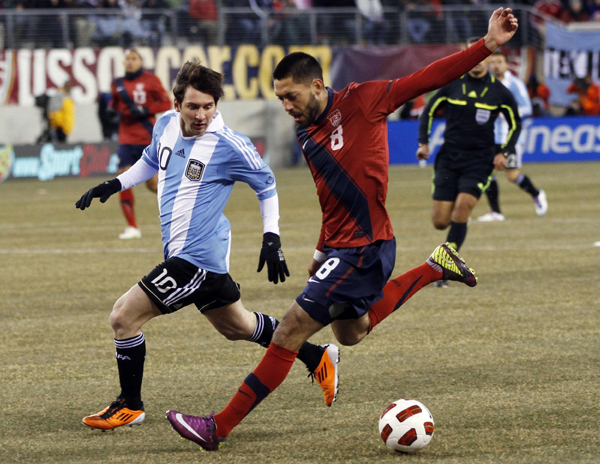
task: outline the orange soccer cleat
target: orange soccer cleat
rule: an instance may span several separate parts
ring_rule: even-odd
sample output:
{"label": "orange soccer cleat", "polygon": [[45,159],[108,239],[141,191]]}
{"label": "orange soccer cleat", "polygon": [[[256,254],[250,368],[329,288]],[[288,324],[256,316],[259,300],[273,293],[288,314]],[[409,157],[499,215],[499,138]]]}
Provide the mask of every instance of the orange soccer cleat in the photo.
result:
{"label": "orange soccer cleat", "polygon": [[317,368],[309,375],[317,380],[323,391],[325,404],[329,407],[335,402],[339,389],[339,378],[338,367],[340,350],[335,344],[323,345],[324,351],[321,360]]}
{"label": "orange soccer cleat", "polygon": [[83,424],[93,428],[104,430],[111,430],[121,426],[130,425],[128,426],[139,425],[144,421],[145,413],[143,407],[139,410],[133,410],[128,408],[124,399],[118,399],[103,410],[96,414],[85,417],[82,420]]}

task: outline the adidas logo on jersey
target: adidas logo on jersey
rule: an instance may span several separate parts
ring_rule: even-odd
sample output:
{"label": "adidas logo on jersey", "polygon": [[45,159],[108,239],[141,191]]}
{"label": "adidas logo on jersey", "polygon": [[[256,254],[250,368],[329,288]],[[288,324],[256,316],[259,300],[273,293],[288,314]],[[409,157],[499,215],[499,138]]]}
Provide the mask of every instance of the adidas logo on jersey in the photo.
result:
{"label": "adidas logo on jersey", "polygon": [[175,151],[175,155],[180,157],[185,158],[185,153],[184,149],[181,149],[176,152]]}

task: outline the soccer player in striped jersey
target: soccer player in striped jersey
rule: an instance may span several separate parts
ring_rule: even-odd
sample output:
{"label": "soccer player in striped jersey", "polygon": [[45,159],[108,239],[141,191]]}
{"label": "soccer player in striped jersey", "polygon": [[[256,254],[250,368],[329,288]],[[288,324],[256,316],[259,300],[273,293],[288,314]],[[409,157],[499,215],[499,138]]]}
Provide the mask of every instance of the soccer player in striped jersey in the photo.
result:
{"label": "soccer player in striped jersey", "polygon": [[237,425],[286,378],[302,344],[312,335],[330,323],[339,342],[348,345],[357,344],[375,327],[426,284],[442,279],[458,280],[472,286],[476,285],[475,275],[449,246],[440,244],[425,263],[388,282],[395,263],[395,240],[385,205],[388,175],[387,116],[407,101],[452,81],[468,71],[514,35],[518,23],[510,9],[493,12],[487,36],[470,48],[446,58],[402,79],[351,84],[339,93],[324,86],[321,67],[312,56],[302,53],[291,53],[278,64],[274,72],[274,88],[286,111],[296,121],[298,138],[316,184],[323,217],[321,237],[309,269],[310,277],[306,287],[286,312],[261,363],[246,378],[227,406],[219,414],[199,417],[168,410],[167,419],[180,435],[207,450],[215,451]]}
{"label": "soccer player in striped jersey", "polygon": [[[289,274],[281,246],[279,234],[279,208],[275,178],[271,170],[262,160],[248,138],[228,128],[217,108],[219,98],[223,96],[222,75],[197,63],[187,62],[178,74],[173,92],[175,109],[162,116],[154,127],[151,144],[145,149],[142,158],[127,171],[115,178],[89,190],[75,205],[82,210],[89,207],[93,198],[100,198],[102,204],[113,194],[143,182],[158,174],[158,201],[165,261],[152,270],[117,301],[109,318],[114,334],[121,391],[116,400],[99,413],[84,418],[83,423],[93,428],[110,429],[125,425],[139,425],[145,417],[141,391],[145,355],[145,338],[140,327],[155,316],[172,313],[190,304],[195,304],[217,330],[230,340],[247,340],[268,347],[278,322],[275,318],[257,312],[252,314],[242,306],[239,287],[229,275],[230,223],[222,213],[235,181],[246,182],[256,192],[262,213],[264,234],[258,269],[259,273],[266,262],[269,282],[284,282]],[[338,349],[335,345],[317,346],[304,342],[299,356],[323,389],[326,404],[331,405],[337,384]]]}
{"label": "soccer player in striped jersey", "polygon": [[[546,214],[548,206],[545,190],[537,189],[528,176],[521,171],[523,154],[525,150],[525,138],[522,132],[516,143],[514,153],[507,154],[507,161],[506,176],[508,180],[518,186],[532,197],[537,215],[542,216]],[[532,115],[532,106],[526,85],[508,70],[508,59],[502,52],[497,52],[489,58],[489,67],[491,72],[513,95],[518,106],[518,110],[521,118],[526,118]],[[501,212],[499,201],[499,188],[495,175],[485,193],[489,202],[491,210],[477,219],[481,222],[503,222],[505,218]],[[500,148],[506,141],[510,126],[502,114],[495,122],[495,129],[496,145]]]}

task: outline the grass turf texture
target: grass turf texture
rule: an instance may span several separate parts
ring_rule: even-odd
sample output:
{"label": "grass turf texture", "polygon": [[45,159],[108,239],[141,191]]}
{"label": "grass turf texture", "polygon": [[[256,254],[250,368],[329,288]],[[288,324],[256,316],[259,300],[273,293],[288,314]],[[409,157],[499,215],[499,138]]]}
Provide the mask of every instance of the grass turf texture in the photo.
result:
{"label": "grass turf texture", "polygon": [[[202,453],[194,443],[179,440],[163,416],[167,408],[198,415],[223,408],[242,381],[261,359],[265,350],[255,344],[226,341],[192,306],[150,322],[144,327],[148,348],[143,393],[147,416],[142,426],[102,433],[83,426],[80,419],[105,407],[119,392],[113,340],[107,318],[114,301],[163,259],[155,199],[143,186],[136,187],[136,210],[144,238],[126,242],[116,238],[125,226],[116,197],[103,206],[95,199],[90,210],[82,212],[73,207],[80,195],[103,179],[56,180],[48,183],[16,181],[0,184],[0,253],[2,257],[0,375],[1,420],[0,425],[0,462],[34,463],[247,463],[344,463],[387,462],[468,463],[534,463],[597,462],[600,448],[599,365],[598,335],[600,300],[597,288],[600,249],[591,245],[600,239],[599,163],[526,165],[526,173],[548,193],[550,208],[546,217],[538,218],[528,195],[499,176],[505,223],[471,224],[462,254],[481,278],[475,290],[451,282],[449,289],[425,288],[356,347],[342,347],[340,396],[333,408],[325,408],[319,386],[310,384],[303,366],[297,362],[285,383],[240,424],[217,454]],[[284,285],[268,284],[265,272],[255,273],[263,233],[258,203],[252,191],[242,183],[235,188],[225,212],[232,224],[231,274],[242,286],[242,298],[247,308],[280,317],[302,288],[319,232],[320,214],[314,186],[307,170],[277,171],[283,248],[292,276]],[[422,262],[447,234],[434,230],[430,222],[430,169],[392,167],[387,203],[399,245],[394,276]],[[399,397],[418,399],[431,409],[437,427],[431,445],[415,456],[399,456],[388,450],[377,434],[378,417],[388,404]],[[334,341],[329,327],[312,338],[317,344]],[[485,199],[475,208],[474,218],[488,211]]]}

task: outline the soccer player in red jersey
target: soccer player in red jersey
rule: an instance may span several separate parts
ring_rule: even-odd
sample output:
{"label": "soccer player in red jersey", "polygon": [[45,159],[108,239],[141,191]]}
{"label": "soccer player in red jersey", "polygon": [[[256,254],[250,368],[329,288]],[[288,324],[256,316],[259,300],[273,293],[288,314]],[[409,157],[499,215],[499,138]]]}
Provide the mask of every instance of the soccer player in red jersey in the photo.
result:
{"label": "soccer player in red jersey", "polygon": [[402,79],[351,84],[339,93],[324,86],[321,67],[312,56],[296,52],[284,58],[274,70],[274,91],[297,124],[297,135],[314,178],[323,214],[323,225],[317,250],[310,266],[307,286],[285,314],[262,361],[244,381],[224,410],[215,415],[199,417],[168,410],[167,418],[178,434],[214,452],[238,423],[285,379],[303,342],[330,323],[337,340],[346,345],[353,345],[359,342],[378,324],[403,304],[422,287],[437,280],[457,280],[472,286],[476,285],[475,275],[446,243],[437,247],[425,263],[389,281],[395,259],[395,239],[385,206],[389,161],[386,117],[407,101],[444,85],[466,73],[514,35],[518,24],[510,9],[499,8],[491,16],[487,36],[468,49],[438,61]]}
{"label": "soccer player in red jersey", "polygon": [[[109,105],[110,111],[120,113],[118,154],[119,158],[118,174],[125,172],[141,158],[143,150],[151,143],[152,132],[155,121],[155,114],[171,109],[171,101],[160,81],[156,76],[143,68],[143,59],[136,49],[130,49],[125,52],[125,76],[115,79],[112,84],[112,99]],[[118,236],[122,239],[141,238],[141,233],[137,225],[134,209],[134,197],[133,190],[129,189],[119,193],[122,209],[128,224],[124,232]],[[157,180],[156,176],[146,182],[147,189],[157,192]]]}

